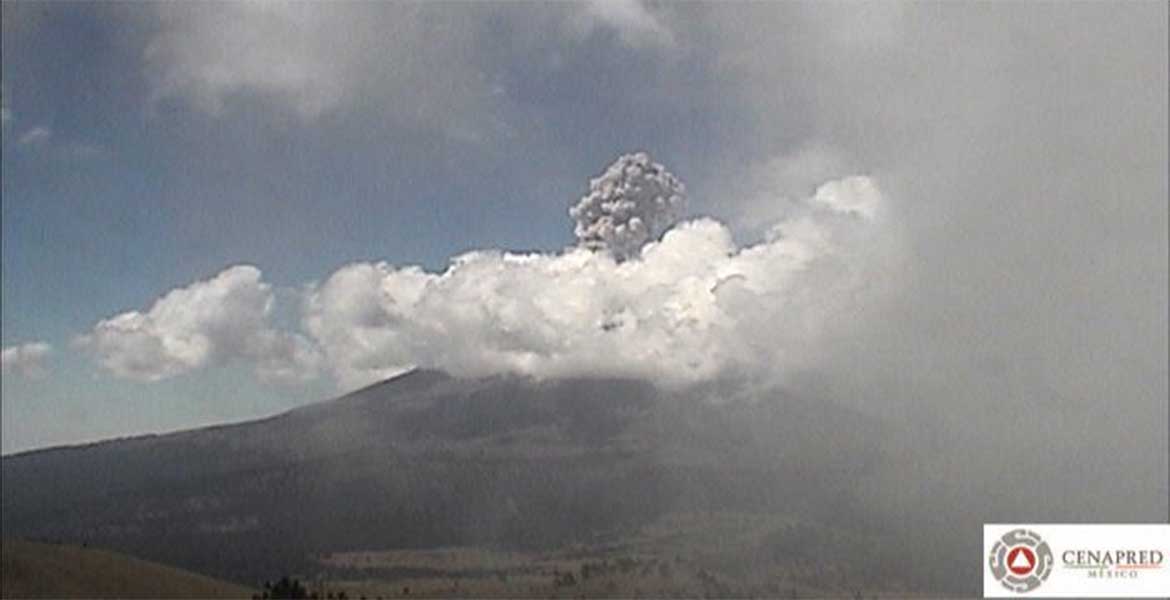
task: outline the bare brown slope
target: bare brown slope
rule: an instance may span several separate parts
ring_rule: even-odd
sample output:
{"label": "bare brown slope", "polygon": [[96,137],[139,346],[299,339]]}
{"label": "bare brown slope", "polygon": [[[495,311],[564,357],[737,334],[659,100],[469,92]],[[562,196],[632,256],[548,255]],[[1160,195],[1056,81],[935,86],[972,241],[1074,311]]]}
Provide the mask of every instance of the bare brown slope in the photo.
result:
{"label": "bare brown slope", "polygon": [[251,598],[253,591],[245,587],[156,563],[141,560],[113,552],[70,545],[58,545],[15,540],[4,540],[0,549],[2,556],[0,571],[0,598]]}

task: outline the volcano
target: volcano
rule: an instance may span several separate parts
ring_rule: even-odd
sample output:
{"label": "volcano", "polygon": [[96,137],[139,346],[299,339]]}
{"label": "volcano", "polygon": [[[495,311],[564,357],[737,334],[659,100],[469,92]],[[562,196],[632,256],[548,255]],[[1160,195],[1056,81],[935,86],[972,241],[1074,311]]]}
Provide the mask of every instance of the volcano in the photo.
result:
{"label": "volcano", "polygon": [[803,400],[778,391],[735,400],[713,388],[670,391],[638,380],[591,378],[538,380],[514,375],[462,380],[436,371],[417,370],[340,397],[250,422],[19,453],[2,458],[4,536],[86,543],[248,584],[282,573],[310,573],[330,568],[326,557],[357,551],[479,547],[531,552],[620,546],[684,515],[761,518],[743,551],[754,560],[796,563],[818,555],[873,565],[866,535],[880,535],[857,492],[879,457],[883,425],[857,412],[828,402]]}

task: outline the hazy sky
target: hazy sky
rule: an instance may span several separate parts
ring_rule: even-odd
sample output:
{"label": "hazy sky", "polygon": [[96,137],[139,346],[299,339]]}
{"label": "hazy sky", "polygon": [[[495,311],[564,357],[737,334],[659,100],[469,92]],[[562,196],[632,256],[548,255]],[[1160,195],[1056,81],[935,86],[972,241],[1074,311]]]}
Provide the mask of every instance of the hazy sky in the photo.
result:
{"label": "hazy sky", "polygon": [[[974,4],[583,4],[5,3],[3,7],[3,451],[248,418],[324,398],[415,363],[470,373],[510,370],[545,375],[596,369],[651,377],[668,383],[778,373],[783,383],[825,390],[885,415],[943,411],[957,422],[994,412],[1005,421],[1058,411],[1070,437],[1092,424],[1138,439],[1125,452],[1166,454],[1167,336],[1167,11],[1165,3]],[[691,223],[661,243],[656,256],[610,264],[577,254],[570,209],[619,155],[643,150],[686,185]],[[542,253],[525,260],[489,253],[446,272],[451,258],[478,248]],[[854,222],[872,203],[882,206],[877,221]],[[985,437],[999,423],[992,417],[974,429]]]}

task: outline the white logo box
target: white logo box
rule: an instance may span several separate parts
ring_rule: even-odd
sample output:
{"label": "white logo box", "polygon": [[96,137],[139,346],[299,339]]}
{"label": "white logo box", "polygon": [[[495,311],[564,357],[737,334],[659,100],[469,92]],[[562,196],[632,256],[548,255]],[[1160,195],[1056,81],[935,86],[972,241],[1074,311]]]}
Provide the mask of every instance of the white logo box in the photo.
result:
{"label": "white logo box", "polygon": [[[1036,524],[984,524],[983,529],[983,553],[980,558],[984,597],[1000,598],[1029,597],[1170,597],[1170,524]],[[1043,562],[1041,556],[1050,556],[1049,564],[1031,564]],[[1011,551],[1023,545],[1028,551]],[[1042,551],[1036,551],[1042,544],[1048,546]],[[1004,560],[1011,555],[1012,561]]]}

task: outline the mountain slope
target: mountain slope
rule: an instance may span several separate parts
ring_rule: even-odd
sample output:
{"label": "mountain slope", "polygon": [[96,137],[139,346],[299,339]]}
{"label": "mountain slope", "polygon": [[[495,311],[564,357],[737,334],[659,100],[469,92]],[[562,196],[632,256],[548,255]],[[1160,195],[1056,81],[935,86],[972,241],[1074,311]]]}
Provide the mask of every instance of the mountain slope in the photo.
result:
{"label": "mountain slope", "polygon": [[83,541],[238,581],[254,581],[320,567],[312,558],[326,553],[370,549],[484,545],[521,549],[544,549],[604,540],[635,531],[668,514],[695,511],[780,512],[860,530],[872,526],[856,496],[855,481],[872,467],[881,430],[872,421],[836,406],[771,394],[756,401],[712,404],[709,392],[664,392],[645,382],[615,379],[576,379],[542,382],[514,376],[469,380],[418,370],[333,400],[247,423],[24,453],[3,458],[3,526],[6,535]]}
{"label": "mountain slope", "polygon": [[45,544],[18,540],[4,540],[0,549],[1,560],[0,597],[11,598],[250,598],[253,593],[251,589],[167,566],[144,561],[107,551],[68,545]]}

